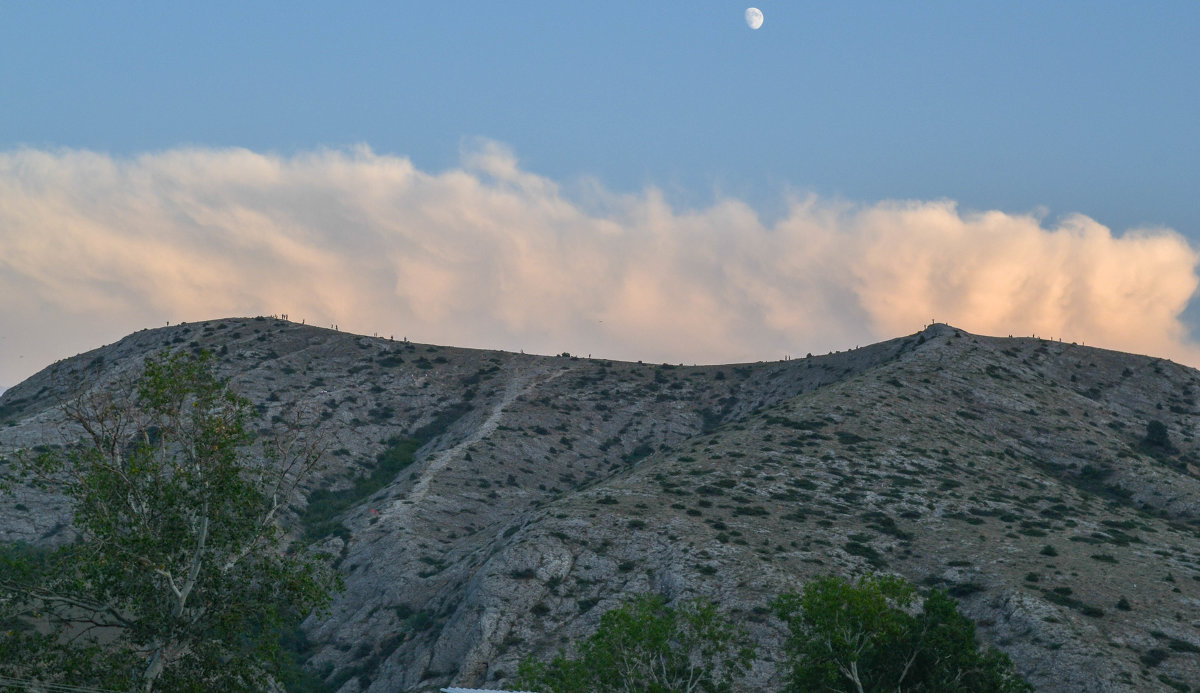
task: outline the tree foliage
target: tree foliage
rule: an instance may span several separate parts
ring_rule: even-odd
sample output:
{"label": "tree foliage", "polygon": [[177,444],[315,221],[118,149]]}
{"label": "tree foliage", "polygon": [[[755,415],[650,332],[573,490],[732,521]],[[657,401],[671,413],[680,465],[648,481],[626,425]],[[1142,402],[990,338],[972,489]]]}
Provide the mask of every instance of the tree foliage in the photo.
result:
{"label": "tree foliage", "polygon": [[863,577],[855,584],[840,577],[823,577],[807,584],[801,593],[784,593],[774,602],[775,612],[789,627],[790,634],[785,648],[788,656],[788,691],[831,691],[861,693],[891,691],[936,691],[940,693],[1016,693],[1033,689],[1016,675],[1009,657],[995,650],[980,651],[975,640],[974,625],[957,611],[957,602],[940,590],[929,591],[917,611],[918,592],[911,584],[897,577]]}
{"label": "tree foliage", "polygon": [[575,659],[561,654],[547,663],[528,658],[520,666],[517,685],[544,693],[586,693],[631,692],[660,693],[722,692],[731,690],[733,681],[747,670],[754,657],[754,649],[746,632],[729,621],[712,602],[701,599],[685,601],[673,608],[660,595],[641,595],[604,614],[598,630],[579,647]]}
{"label": "tree foliage", "polygon": [[1158,420],[1152,420],[1148,422],[1146,435],[1143,440],[1143,444],[1151,447],[1170,450],[1173,447],[1170,441],[1168,430],[1165,424]]}
{"label": "tree foliage", "polygon": [[37,552],[10,549],[4,554],[0,574],[0,670],[7,677],[145,691],[264,691],[279,662],[278,632],[327,602],[338,583],[322,558],[302,552],[287,553],[277,516],[297,483],[319,458],[319,442],[301,433],[257,442],[251,428],[256,410],[215,374],[212,358],[175,353],[148,360],[139,378],[126,386],[83,394],[63,406],[69,420],[83,435],[78,443],[56,451],[17,455],[5,468],[10,482],[29,483],[67,496],[73,504],[76,541],[55,549]]}

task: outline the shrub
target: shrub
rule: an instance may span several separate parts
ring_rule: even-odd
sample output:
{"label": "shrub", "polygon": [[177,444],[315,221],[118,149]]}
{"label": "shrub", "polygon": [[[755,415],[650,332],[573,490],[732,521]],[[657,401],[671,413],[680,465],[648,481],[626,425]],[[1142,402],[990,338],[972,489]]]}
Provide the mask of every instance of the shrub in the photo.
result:
{"label": "shrub", "polygon": [[1153,420],[1147,423],[1146,435],[1143,441],[1146,445],[1159,448],[1169,449],[1171,446],[1167,428],[1161,421]]}

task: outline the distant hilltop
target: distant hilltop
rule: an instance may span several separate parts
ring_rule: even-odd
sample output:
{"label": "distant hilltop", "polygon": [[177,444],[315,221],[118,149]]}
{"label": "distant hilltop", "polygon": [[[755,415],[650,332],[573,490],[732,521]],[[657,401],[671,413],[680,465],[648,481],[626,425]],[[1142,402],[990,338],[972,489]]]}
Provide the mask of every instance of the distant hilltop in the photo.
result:
{"label": "distant hilltop", "polygon": [[[329,451],[324,466],[290,501],[285,523],[293,536],[333,555],[347,585],[328,613],[310,617],[292,654],[330,690],[415,693],[450,686],[507,688],[525,656],[546,657],[596,631],[601,615],[632,595],[653,592],[673,601],[706,595],[734,612],[761,645],[759,664],[734,691],[777,690],[783,633],[767,607],[775,596],[820,575],[889,574],[948,591],[976,624],[981,639],[1004,650],[1039,692],[1187,691],[1200,672],[1200,372],[1166,360],[1041,339],[981,337],[944,324],[851,351],[780,361],[695,367],[447,347],[363,336],[262,316],[224,319],[146,330],[44,369],[0,395],[0,453],[66,442],[59,404],[77,391],[126,382],[147,355],[167,349],[212,353],[237,390],[255,404],[266,429],[301,415]],[[54,544],[70,538],[70,509],[60,497],[20,488],[15,496],[0,496],[0,543]]]}

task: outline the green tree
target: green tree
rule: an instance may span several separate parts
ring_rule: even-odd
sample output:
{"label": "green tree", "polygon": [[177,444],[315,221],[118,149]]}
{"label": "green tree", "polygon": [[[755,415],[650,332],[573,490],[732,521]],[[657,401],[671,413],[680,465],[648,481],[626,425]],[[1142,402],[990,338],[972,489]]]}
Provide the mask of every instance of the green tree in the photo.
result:
{"label": "green tree", "polygon": [[915,588],[905,580],[889,576],[865,577],[854,584],[840,577],[823,577],[807,584],[801,593],[783,593],[774,604],[776,614],[788,625],[790,633],[787,643],[788,691],[831,691],[861,693],[891,691],[935,691],[941,693],[1014,693],[1033,690],[1017,676],[1007,656],[995,650],[980,652],[975,639],[974,625],[957,611],[957,603],[943,591],[933,590],[926,594],[918,612],[914,606],[919,597]]}
{"label": "green tree", "polygon": [[602,615],[599,629],[579,647],[577,657],[569,658],[562,654],[547,663],[528,658],[519,667],[517,686],[537,690],[541,693],[689,693],[693,691],[712,693],[730,691],[735,679],[745,673],[754,658],[754,648],[745,630],[731,623],[712,602],[702,599],[684,601],[674,608],[667,606],[663,596],[647,594],[636,597]]}
{"label": "green tree", "polygon": [[56,549],[37,552],[9,547],[0,569],[0,674],[13,678],[144,691],[264,691],[282,662],[278,634],[312,611],[324,607],[339,584],[323,557],[287,549],[277,516],[297,484],[320,457],[320,442],[305,432],[257,442],[250,426],[256,410],[215,374],[212,358],[175,353],[149,359],[138,378],[122,387],[88,391],[62,407],[81,435],[79,442],[56,451],[18,455],[5,466],[6,485],[28,483],[66,495],[73,504],[76,540]]}
{"label": "green tree", "polygon": [[1155,448],[1167,449],[1168,450],[1173,447],[1170,441],[1168,430],[1165,424],[1157,420],[1148,421],[1146,437],[1142,440],[1144,444]]}

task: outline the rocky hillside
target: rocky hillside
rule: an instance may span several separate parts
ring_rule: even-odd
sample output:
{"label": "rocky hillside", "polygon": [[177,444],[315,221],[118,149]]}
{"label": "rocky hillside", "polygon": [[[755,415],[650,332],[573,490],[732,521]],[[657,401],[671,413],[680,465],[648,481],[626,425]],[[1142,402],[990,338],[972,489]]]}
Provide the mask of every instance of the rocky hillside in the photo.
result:
{"label": "rocky hillside", "polygon": [[[219,320],[145,331],[53,366],[0,395],[0,451],[57,443],[70,436],[55,405],[77,387],[103,387],[135,370],[146,355],[165,348],[213,350],[240,391],[258,404],[267,428],[298,412],[329,444],[326,465],[294,502],[290,523],[298,541],[313,541],[335,554],[348,586],[328,616],[304,623],[306,666],[336,691],[428,691],[449,684],[501,688],[525,655],[548,655],[595,628],[600,615],[630,594],[653,590],[674,599],[706,594],[737,613],[763,645],[746,690],[770,690],[779,680],[772,661],[783,632],[765,608],[775,595],[819,574],[882,571],[951,590],[984,639],[1006,651],[1040,691],[1184,690],[1200,681],[1200,372],[1163,360],[1041,340],[980,337],[940,324],[914,335],[847,352],[781,362],[693,367],[437,347],[341,333],[269,318]],[[26,491],[0,499],[0,540],[51,543],[70,539],[69,515],[61,499]]]}

